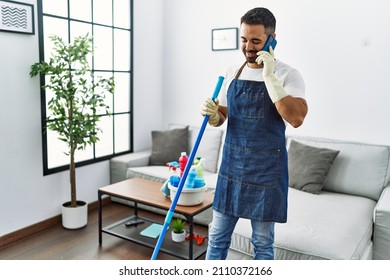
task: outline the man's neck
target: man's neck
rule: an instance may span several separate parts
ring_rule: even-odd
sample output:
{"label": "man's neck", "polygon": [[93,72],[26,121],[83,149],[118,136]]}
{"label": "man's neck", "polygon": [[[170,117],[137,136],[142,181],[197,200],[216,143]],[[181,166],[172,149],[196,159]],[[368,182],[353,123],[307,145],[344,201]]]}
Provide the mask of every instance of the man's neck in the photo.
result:
{"label": "man's neck", "polygon": [[247,62],[247,66],[250,68],[254,69],[258,69],[263,68],[263,64],[260,65],[256,63],[251,63]]}

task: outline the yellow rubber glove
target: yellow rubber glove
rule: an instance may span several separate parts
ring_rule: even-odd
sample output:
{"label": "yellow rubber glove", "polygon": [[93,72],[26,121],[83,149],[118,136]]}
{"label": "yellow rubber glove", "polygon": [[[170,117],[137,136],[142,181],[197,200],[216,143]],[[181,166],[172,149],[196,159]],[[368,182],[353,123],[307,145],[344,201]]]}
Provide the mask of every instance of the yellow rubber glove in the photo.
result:
{"label": "yellow rubber glove", "polygon": [[214,100],[214,102],[211,98],[207,98],[202,105],[201,112],[202,115],[205,116],[209,116],[209,118],[208,123],[212,126],[217,126],[219,122],[220,118],[219,114],[218,113],[219,100],[217,99]]}
{"label": "yellow rubber glove", "polygon": [[257,57],[256,61],[259,65],[263,64],[263,76],[266,87],[269,95],[273,103],[274,103],[282,99],[288,95],[283,87],[282,82],[277,79],[274,73],[275,68],[275,64],[274,52],[271,46],[270,48],[270,52],[265,51],[261,51],[257,53],[258,57]]}

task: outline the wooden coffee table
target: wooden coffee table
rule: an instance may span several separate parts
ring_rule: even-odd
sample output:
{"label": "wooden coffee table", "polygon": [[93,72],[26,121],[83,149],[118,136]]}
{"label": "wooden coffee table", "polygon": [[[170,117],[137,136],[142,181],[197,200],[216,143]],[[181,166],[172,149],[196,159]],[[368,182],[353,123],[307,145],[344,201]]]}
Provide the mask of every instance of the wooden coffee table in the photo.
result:
{"label": "wooden coffee table", "polygon": [[[164,196],[160,190],[162,183],[152,181],[138,178],[132,178],[104,187],[98,189],[99,217],[99,244],[102,245],[102,232],[149,247],[154,248],[157,242],[158,238],[145,237],[139,233],[152,224],[158,222],[142,217],[138,216],[138,203],[151,206],[168,211],[171,205],[171,199]],[[102,196],[107,195],[123,199],[134,202],[134,215],[102,228],[102,217],[103,213]],[[172,242],[170,235],[166,234],[159,251],[164,252],[183,259],[196,259],[205,253],[207,249],[207,239],[200,245],[194,246],[193,238],[189,238],[189,246],[184,246],[184,243]],[[189,225],[189,234],[193,237],[193,217],[204,211],[212,206],[213,196],[211,193],[205,192],[203,203],[193,206],[183,206],[177,205],[174,212],[182,215],[186,218]],[[134,226],[125,226],[126,222],[142,219],[142,223]]]}

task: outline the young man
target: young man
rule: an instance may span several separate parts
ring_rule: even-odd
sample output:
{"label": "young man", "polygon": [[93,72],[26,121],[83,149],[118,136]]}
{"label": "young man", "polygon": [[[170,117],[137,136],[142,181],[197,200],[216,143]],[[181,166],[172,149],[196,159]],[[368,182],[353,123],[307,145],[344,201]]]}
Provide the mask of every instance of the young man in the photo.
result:
{"label": "young man", "polygon": [[267,50],[262,50],[269,35],[275,36],[276,21],[274,16],[267,8],[256,8],[247,12],[241,19],[241,47],[246,60],[243,65],[230,68],[227,72],[220,94],[220,101],[208,99],[202,104],[202,115],[209,115],[209,125],[219,126],[228,120],[223,156],[217,182],[213,205],[213,219],[209,234],[209,241],[206,259],[225,259],[231,242],[231,235],[239,218],[251,219],[252,228],[252,241],[255,251],[254,259],[274,259],[274,222],[285,223],[287,219],[288,174],[285,135],[286,122],[298,128],[303,122],[308,110],[304,95],[304,81],[298,71],[275,59],[272,47]]}

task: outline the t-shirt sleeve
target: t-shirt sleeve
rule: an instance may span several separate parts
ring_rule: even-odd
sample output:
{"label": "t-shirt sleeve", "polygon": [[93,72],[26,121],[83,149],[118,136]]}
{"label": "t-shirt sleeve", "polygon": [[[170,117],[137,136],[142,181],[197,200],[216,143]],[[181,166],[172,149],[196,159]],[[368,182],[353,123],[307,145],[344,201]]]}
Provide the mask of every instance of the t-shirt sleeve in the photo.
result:
{"label": "t-shirt sleeve", "polygon": [[305,85],[304,80],[302,76],[298,70],[294,69],[292,69],[287,76],[283,83],[283,85],[286,91],[290,96],[294,97],[305,98]]}
{"label": "t-shirt sleeve", "polygon": [[226,107],[227,107],[227,93],[228,89],[238,70],[237,66],[233,66],[225,70],[223,75],[224,79],[221,89],[218,96],[219,104],[220,105]]}
{"label": "t-shirt sleeve", "polygon": [[218,96],[219,104],[220,105],[226,107],[227,107],[227,95],[226,76],[224,80]]}

